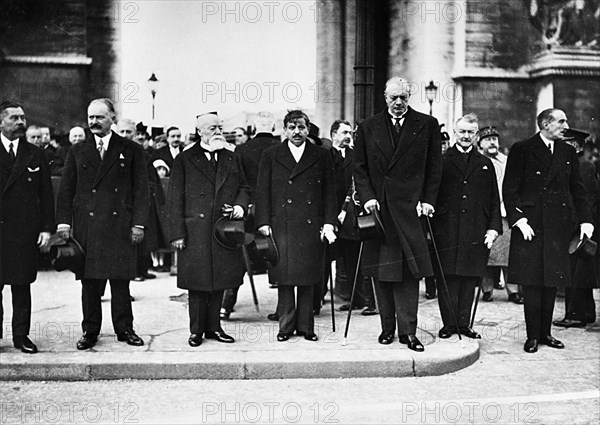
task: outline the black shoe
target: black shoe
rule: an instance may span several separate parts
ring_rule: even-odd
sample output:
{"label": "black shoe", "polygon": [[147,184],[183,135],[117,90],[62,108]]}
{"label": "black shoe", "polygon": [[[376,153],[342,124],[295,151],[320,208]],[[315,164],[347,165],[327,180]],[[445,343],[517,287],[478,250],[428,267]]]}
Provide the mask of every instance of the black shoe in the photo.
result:
{"label": "black shoe", "polygon": [[459,328],[460,333],[465,336],[469,338],[476,339],[481,339],[481,335],[479,334],[471,328],[467,326],[465,326]]}
{"label": "black shoe", "polygon": [[137,282],[140,282],[145,281],[145,278],[142,276],[136,276],[133,280]]}
{"label": "black shoe", "polygon": [[308,333],[310,334],[305,334],[304,337],[305,340],[314,341],[318,341],[318,336],[314,333]]}
{"label": "black shoe", "polygon": [[315,308],[317,309],[313,309],[313,315],[316,316],[320,315],[321,308]]}
{"label": "black shoe", "polygon": [[370,316],[379,314],[378,310],[374,307],[368,307],[365,307],[361,313],[361,315],[366,316]]}
{"label": "black shoe", "polygon": [[156,275],[148,272],[145,273],[143,273],[142,276],[144,279],[155,279],[156,277]]}
{"label": "black shoe", "polygon": [[446,339],[450,338],[453,334],[456,334],[455,328],[451,326],[444,326],[439,330],[438,335],[441,339]]}
{"label": "black shoe", "polygon": [[130,329],[120,333],[117,333],[117,340],[121,342],[125,342],[129,345],[136,346],[142,346],[144,345],[144,341],[131,329]]}
{"label": "black shoe", "polygon": [[268,320],[273,321],[279,321],[279,317],[277,313],[272,313],[267,315]]}
{"label": "black shoe", "polygon": [[510,293],[508,297],[508,301],[516,304],[520,305],[524,303],[523,297],[518,293]]}
{"label": "black shoe", "polygon": [[227,310],[223,309],[221,309],[220,314],[220,318],[226,320],[228,320],[229,319],[232,312],[232,311]]}
{"label": "black shoe", "polygon": [[566,328],[582,328],[586,326],[586,322],[580,321],[581,320],[569,319],[565,318],[565,319],[553,321],[553,325]]}
{"label": "black shoe", "polygon": [[283,332],[279,332],[277,335],[277,341],[282,342],[289,340],[291,335],[288,333]]}
{"label": "black shoe", "polygon": [[200,334],[192,333],[188,339],[188,344],[192,347],[197,347],[201,345],[202,343],[202,335]]}
{"label": "black shoe", "polygon": [[399,342],[407,345],[409,349],[418,352],[422,352],[424,351],[424,347],[422,344],[414,334],[405,334],[399,336]]}
{"label": "black shoe", "polygon": [[87,332],[85,332],[79,340],[76,345],[77,350],[84,350],[94,347],[97,342],[98,335]]}
{"label": "black shoe", "polygon": [[388,345],[392,343],[394,338],[394,332],[386,331],[381,331],[383,332],[379,335],[378,340],[379,343],[384,345]]}
{"label": "black shoe", "polygon": [[539,343],[548,346],[552,348],[562,349],[565,347],[563,343],[550,335],[544,337],[539,340]]}
{"label": "black shoe", "polygon": [[436,294],[435,293],[431,293],[427,292],[425,294],[425,298],[429,300],[431,299],[435,299],[436,298]]}
{"label": "black shoe", "polygon": [[[339,311],[348,311],[350,308],[350,303],[345,303],[347,304],[344,304],[339,307]],[[353,305],[352,308],[352,310],[356,310],[362,308],[356,305]]]}
{"label": "black shoe", "polygon": [[527,340],[524,345],[524,351],[528,353],[534,353],[538,351],[538,341],[535,339],[527,339]]}
{"label": "black shoe", "polygon": [[486,291],[483,293],[482,300],[482,301],[489,302],[490,302],[493,300],[492,295],[492,291]]}
{"label": "black shoe", "polygon": [[130,296],[130,302],[134,302],[135,300],[136,299],[132,296]]}
{"label": "black shoe", "polygon": [[207,339],[213,339],[223,343],[234,343],[235,339],[229,335],[222,331],[208,331],[204,333],[204,337]]}
{"label": "black shoe", "polygon": [[26,336],[13,336],[13,342],[14,348],[20,349],[23,353],[30,354],[34,354],[38,352],[37,346]]}

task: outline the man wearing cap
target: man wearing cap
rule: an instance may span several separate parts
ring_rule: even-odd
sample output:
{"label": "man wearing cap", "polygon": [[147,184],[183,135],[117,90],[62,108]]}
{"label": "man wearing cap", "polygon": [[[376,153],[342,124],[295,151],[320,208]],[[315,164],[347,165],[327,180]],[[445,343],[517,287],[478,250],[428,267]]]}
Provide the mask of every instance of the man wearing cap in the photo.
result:
{"label": "man wearing cap", "polygon": [[443,325],[439,332],[439,338],[448,338],[452,335],[459,333],[470,338],[482,338],[470,326],[470,319],[475,287],[486,270],[488,253],[498,235],[502,230],[499,195],[495,170],[490,159],[479,153],[475,146],[478,136],[478,122],[475,114],[467,114],[456,121],[454,131],[456,143],[448,149],[443,158],[443,172],[436,204],[437,211],[432,221],[433,232],[448,290],[441,290],[438,298]]}
{"label": "man wearing cap", "polygon": [[224,291],[240,285],[244,272],[241,248],[234,246],[227,246],[214,237],[215,223],[227,213],[232,220],[241,220],[247,211],[250,199],[250,193],[239,156],[224,148],[226,143],[221,120],[215,112],[197,116],[196,126],[200,141],[177,156],[174,161],[170,179],[168,199],[170,242],[179,251],[178,262],[177,287],[189,290],[190,336],[187,343],[193,347],[201,346],[203,337],[225,343],[234,343],[234,338],[226,334],[221,327],[219,314]]}
{"label": "man wearing cap", "polygon": [[5,284],[11,287],[13,315],[12,320],[12,337],[14,347],[25,353],[32,354],[37,352],[37,347],[29,338],[31,315],[31,297],[30,284],[36,280],[38,267],[39,249],[46,247],[54,228],[54,200],[48,165],[41,149],[27,142],[25,137],[26,127],[26,118],[22,107],[17,102],[3,101],[0,105],[0,287],[0,339],[2,339],[4,326],[3,316],[2,294]]}
{"label": "man wearing cap", "polygon": [[[314,328],[313,296],[314,286],[322,282],[323,270],[323,240],[333,244],[336,237],[334,231],[337,215],[332,161],[329,151],[307,141],[309,133],[310,121],[308,116],[300,110],[292,110],[283,118],[286,141],[264,151],[260,162],[256,192],[256,224],[260,233],[265,236],[273,235],[280,254],[279,262],[271,269],[273,278],[278,285],[278,301],[277,312],[279,319],[278,342],[286,341],[295,333],[310,341],[318,341]],[[297,286],[297,297],[294,291]]]}
{"label": "man wearing cap", "polygon": [[[507,156],[499,151],[499,134],[496,128],[491,126],[480,129],[479,134],[479,146],[483,154],[491,160],[495,169],[500,195],[500,205],[502,217],[502,233],[495,242],[491,249],[488,262],[488,266],[481,282],[483,293],[482,300],[487,302],[492,301],[492,295],[495,284],[499,283],[500,277],[500,271],[502,271],[505,281],[508,273],[508,260],[511,230],[506,219],[506,211],[501,194],[506,165]],[[508,295],[508,300],[516,304],[522,304],[523,300],[520,294],[518,285],[509,283],[505,283],[505,287]]]}
{"label": "man wearing cap", "polygon": [[176,127],[169,127],[166,132],[166,137],[167,145],[162,147],[154,152],[153,159],[162,159],[168,166],[171,170],[173,167],[173,162],[175,157],[183,150],[183,146],[181,138],[181,131]]}
{"label": "man wearing cap", "polygon": [[[254,123],[254,130],[255,136],[245,143],[236,147],[235,152],[240,156],[242,165],[247,182],[251,189],[253,198],[256,190],[259,163],[262,153],[268,148],[279,144],[281,142],[274,137],[272,133],[275,129],[275,119],[272,113],[266,111],[262,111],[257,113]],[[225,291],[221,313],[221,317],[227,319],[233,311],[237,299],[238,287],[233,289]],[[251,204],[249,215],[247,219],[247,229],[254,233],[254,209]]]}
{"label": "man wearing cap", "polygon": [[83,334],[76,345],[79,350],[89,349],[97,343],[102,323],[102,313],[101,296],[107,279],[111,283],[111,312],[114,331],[119,341],[135,346],[142,346],[144,342],[133,329],[133,315],[130,296],[129,283],[136,275],[137,245],[141,243],[148,220],[149,202],[148,179],[143,149],[134,142],[114,133],[111,129],[116,117],[114,106],[110,99],[100,98],[91,101],[88,107],[88,124],[92,134],[88,139],[72,146],[68,153],[57,198],[57,213],[58,233],[65,240],[72,235],[83,247],[85,254],[84,272],[75,276],[82,281]]}
{"label": "man wearing cap", "polygon": [[564,134],[568,127],[566,114],[560,109],[551,108],[543,111],[537,117],[539,132],[529,139],[513,145],[509,154],[503,186],[503,194],[509,225],[514,228],[511,239],[507,282],[522,285],[527,338],[523,349],[529,353],[537,352],[539,344],[561,349],[565,345],[551,335],[552,316],[558,286],[567,287],[571,285],[568,248],[572,236],[573,214],[576,214],[580,238],[592,236],[594,228],[577,155],[573,147],[564,142]]}
{"label": "man wearing cap", "polygon": [[380,344],[392,344],[398,324],[399,341],[414,351],[423,351],[424,347],[416,336],[419,289],[419,279],[433,275],[427,242],[421,227],[420,215],[432,216],[441,178],[442,162],[439,125],[435,118],[418,112],[407,106],[411,91],[409,82],[402,78],[394,77],[386,82],[385,95],[387,110],[363,121],[359,124],[355,142],[355,155],[354,178],[360,202],[368,213],[378,209],[387,233],[386,241],[372,240],[364,242],[363,273],[376,278],[382,331],[378,339]]}
{"label": "man wearing cap", "polygon": [[[585,259],[574,254],[570,255],[572,287],[565,288],[565,315],[564,319],[552,322],[556,326],[568,328],[573,327],[581,328],[596,321],[596,308],[593,293],[593,288],[598,288],[600,284],[598,273],[600,266],[600,249],[597,249],[595,257]],[[600,178],[596,173],[595,165],[584,154],[583,146],[589,134],[578,130],[568,129],[565,133],[565,140],[575,148],[578,156],[585,188],[593,216],[597,223],[600,216]],[[600,245],[600,231],[596,227],[592,239]]]}

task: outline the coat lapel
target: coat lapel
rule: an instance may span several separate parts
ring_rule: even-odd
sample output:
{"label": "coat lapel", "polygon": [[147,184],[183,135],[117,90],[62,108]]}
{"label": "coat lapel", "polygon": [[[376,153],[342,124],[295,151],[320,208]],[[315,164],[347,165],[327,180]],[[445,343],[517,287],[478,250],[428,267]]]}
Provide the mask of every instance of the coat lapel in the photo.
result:
{"label": "coat lapel", "polygon": [[453,146],[448,149],[446,155],[449,160],[464,176],[467,170],[467,167],[462,157],[462,153],[460,153],[456,147],[457,146]]}
{"label": "coat lapel", "polygon": [[412,109],[409,106],[404,122],[400,139],[398,145],[395,150],[389,166],[390,168],[410,147],[414,143],[424,124],[417,115],[412,113]]}
{"label": "coat lapel", "polygon": [[475,151],[476,147],[474,145],[469,155],[470,159],[469,157],[468,165],[466,171],[465,177],[467,178],[476,170],[482,167],[483,162],[482,158],[478,155],[477,155]]}
{"label": "coat lapel", "polygon": [[305,149],[300,160],[296,165],[293,170],[290,176],[290,180],[296,176],[312,166],[312,165],[316,163],[318,158],[316,149],[318,148],[311,143],[307,141],[306,144]]}
{"label": "coat lapel", "polygon": [[190,160],[195,167],[203,174],[204,174],[211,183],[215,184],[215,178],[216,176],[214,171],[210,170],[209,167],[213,168],[200,146],[200,143],[198,142],[191,148],[192,154]]}
{"label": "coat lapel", "polygon": [[553,154],[549,152],[547,146],[540,137],[538,133],[533,140],[532,147],[532,151],[537,158],[541,162],[548,168],[550,168],[552,162]]}
{"label": "coat lapel", "polygon": [[[280,144],[278,148],[278,152],[276,156],[276,160],[292,173],[296,167],[297,164],[288,146],[289,141],[286,140]],[[304,142],[307,143],[309,142]]]}
{"label": "coat lapel", "polygon": [[216,191],[220,191],[219,190],[225,182],[232,166],[232,157],[225,149],[218,151],[217,158],[216,186]]}
{"label": "coat lapel", "polygon": [[[113,132],[109,144],[109,148],[105,153],[103,158],[100,164],[93,186],[96,186],[99,182],[106,174],[114,164],[123,150],[125,146],[122,140]],[[95,138],[92,136],[93,145],[95,151]],[[96,158],[100,159],[99,155],[96,150]]]}
{"label": "coat lapel", "polygon": [[384,158],[391,158],[394,152],[393,143],[393,136],[390,129],[390,125],[388,123],[388,116],[386,111],[380,113],[378,119],[374,123],[373,130],[375,143],[384,154]]}
{"label": "coat lapel", "polygon": [[4,192],[12,185],[25,170],[25,169],[30,162],[33,156],[33,147],[27,142],[25,138],[19,138],[19,145],[16,156],[14,165],[4,188]]}
{"label": "coat lapel", "polygon": [[565,143],[561,141],[557,142],[554,142],[554,151],[551,157],[551,162],[549,170],[545,180],[547,185],[556,176],[564,165],[566,158],[569,158],[568,150],[572,148]]}

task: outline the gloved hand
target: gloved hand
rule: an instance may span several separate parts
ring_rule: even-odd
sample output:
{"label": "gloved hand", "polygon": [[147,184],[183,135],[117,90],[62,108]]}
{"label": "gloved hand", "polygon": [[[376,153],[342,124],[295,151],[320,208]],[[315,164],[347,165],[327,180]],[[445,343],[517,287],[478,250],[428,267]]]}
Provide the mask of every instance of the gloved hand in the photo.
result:
{"label": "gloved hand", "polygon": [[580,226],[580,240],[582,240],[585,234],[588,238],[591,238],[593,234],[594,230],[594,226],[590,223],[582,223]]}
{"label": "gloved hand", "polygon": [[533,230],[529,224],[528,225],[527,219],[521,219],[515,223],[515,226],[518,227],[526,241],[531,241],[535,235],[534,231]]}
{"label": "gloved hand", "polygon": [[491,249],[492,246],[494,242],[498,236],[498,232],[497,231],[492,229],[488,229],[486,232],[484,239],[484,244],[486,245],[487,249]]}
{"label": "gloved hand", "polygon": [[70,226],[66,225],[62,226],[57,230],[57,232],[58,236],[64,240],[66,240],[65,241],[69,239],[71,235],[71,230]]}
{"label": "gloved hand", "polygon": [[417,205],[417,215],[419,216],[424,215],[430,217],[432,217],[435,211],[433,206],[431,204],[423,202],[419,202]]}
{"label": "gloved hand", "polygon": [[324,225],[321,231],[321,236],[320,234],[321,241],[325,241],[325,238],[329,244],[333,244],[335,241],[337,237],[336,237],[333,225],[329,224],[324,224]]}
{"label": "gloved hand", "polygon": [[260,227],[259,226],[258,231],[259,233],[264,236],[268,236],[272,233],[271,229],[269,225],[264,225]]}
{"label": "gloved hand", "polygon": [[377,200],[375,199],[371,199],[365,203],[364,208],[368,213],[372,213],[376,210],[380,210],[380,206]]}
{"label": "gloved hand", "polygon": [[43,251],[41,252],[48,252],[48,243],[51,236],[52,235],[48,232],[40,232],[38,238],[37,243],[38,247]]}
{"label": "gloved hand", "polygon": [[239,205],[234,205],[233,208],[233,210],[231,214],[231,218],[234,219],[242,219],[244,215],[244,208]]}
{"label": "gloved hand", "polygon": [[175,249],[179,250],[183,250],[185,247],[185,239],[183,238],[179,238],[181,239],[177,239],[171,242],[171,244]]}
{"label": "gloved hand", "polygon": [[133,245],[138,244],[142,242],[144,235],[144,229],[142,228],[137,227],[133,226],[131,229],[131,241]]}
{"label": "gloved hand", "polygon": [[338,217],[337,217],[340,224],[343,224],[344,221],[347,213],[345,212],[347,211],[343,210],[338,214]]}

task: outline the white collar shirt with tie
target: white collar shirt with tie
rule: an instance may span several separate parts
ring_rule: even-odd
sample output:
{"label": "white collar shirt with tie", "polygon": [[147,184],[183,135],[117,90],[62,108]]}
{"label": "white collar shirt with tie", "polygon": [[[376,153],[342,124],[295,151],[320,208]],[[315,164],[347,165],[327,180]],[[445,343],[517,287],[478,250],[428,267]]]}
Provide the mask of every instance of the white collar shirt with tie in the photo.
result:
{"label": "white collar shirt with tie", "polygon": [[406,113],[406,112],[401,116],[398,117],[388,112],[391,117],[392,126],[395,127],[396,124],[396,120],[399,119],[399,122],[400,126],[403,126],[404,124]]}
{"label": "white collar shirt with tie", "polygon": [[471,151],[473,148],[473,146],[472,145],[467,148],[466,150],[461,147],[460,145],[456,144],[456,147],[459,152],[465,154],[471,152]]}
{"label": "white collar shirt with tie", "polygon": [[96,135],[94,135],[95,140],[96,144],[96,149],[99,153],[100,143],[98,142],[102,141],[102,148],[105,155],[109,147],[110,139],[112,135],[112,132],[107,135],[103,137],[102,138]]}
{"label": "white collar shirt with tie", "polygon": [[297,164],[299,162],[303,154],[307,142],[302,143],[299,147],[295,146],[291,141],[288,141],[288,146]]}
{"label": "white collar shirt with tie", "polygon": [[10,154],[10,145],[12,142],[13,146],[13,150],[16,156],[19,143],[19,139],[18,138],[14,140],[10,140],[1,133],[0,132],[0,137],[3,145],[6,151],[6,152]]}
{"label": "white collar shirt with tie", "polygon": [[341,154],[342,158],[345,158],[346,152],[346,148],[339,147],[337,146],[332,146]]}
{"label": "white collar shirt with tie", "polygon": [[180,151],[179,147],[175,147],[175,148],[169,145],[169,149],[172,157],[174,160],[176,157],[180,152]]}
{"label": "white collar shirt with tie", "polygon": [[551,153],[553,153],[554,149],[554,141],[551,140],[545,137],[540,133],[540,136],[542,140],[545,144],[550,150]]}

